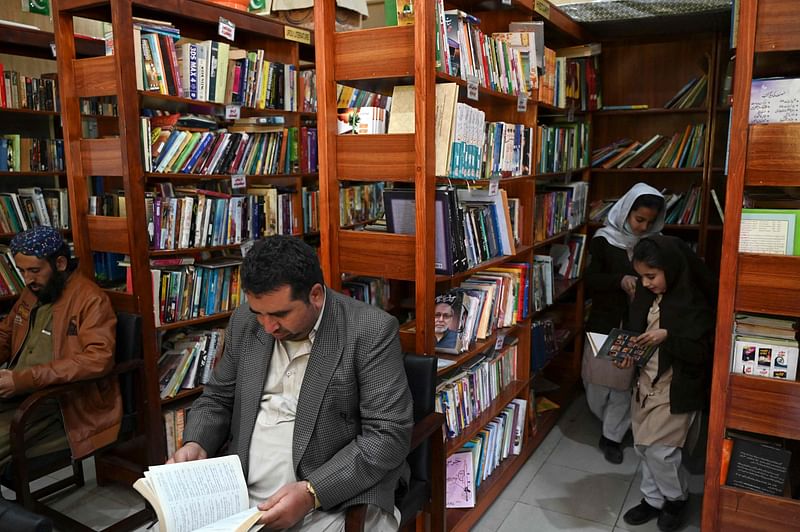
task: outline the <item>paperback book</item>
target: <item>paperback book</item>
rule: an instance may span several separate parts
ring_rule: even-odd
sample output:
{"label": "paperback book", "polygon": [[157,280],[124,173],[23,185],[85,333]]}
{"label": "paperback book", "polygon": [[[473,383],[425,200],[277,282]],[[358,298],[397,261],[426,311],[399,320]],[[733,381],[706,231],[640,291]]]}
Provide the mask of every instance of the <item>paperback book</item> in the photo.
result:
{"label": "paperback book", "polygon": [[634,343],[634,340],[640,333],[630,331],[617,328],[613,328],[607,336],[600,333],[587,332],[587,339],[595,357],[621,362],[627,356],[633,358],[635,365],[641,367],[645,366],[656,350],[657,346],[639,346]]}

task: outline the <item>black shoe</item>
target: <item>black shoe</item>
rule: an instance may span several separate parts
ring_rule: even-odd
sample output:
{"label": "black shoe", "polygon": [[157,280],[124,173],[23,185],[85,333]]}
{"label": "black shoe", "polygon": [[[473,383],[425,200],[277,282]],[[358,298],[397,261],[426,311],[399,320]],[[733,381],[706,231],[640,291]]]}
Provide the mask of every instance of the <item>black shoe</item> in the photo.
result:
{"label": "black shoe", "polygon": [[605,459],[609,462],[615,464],[621,464],[623,461],[623,453],[621,444],[609,439],[602,435],[599,444],[599,448],[603,451]]}
{"label": "black shoe", "polygon": [[641,525],[661,515],[661,510],[649,505],[643,498],[640,503],[640,504],[628,510],[623,516],[625,522],[630,525]]}
{"label": "black shoe", "polygon": [[686,510],[688,506],[688,498],[687,500],[671,501],[665,501],[664,505],[658,518],[657,524],[658,528],[661,532],[673,532],[683,527]]}

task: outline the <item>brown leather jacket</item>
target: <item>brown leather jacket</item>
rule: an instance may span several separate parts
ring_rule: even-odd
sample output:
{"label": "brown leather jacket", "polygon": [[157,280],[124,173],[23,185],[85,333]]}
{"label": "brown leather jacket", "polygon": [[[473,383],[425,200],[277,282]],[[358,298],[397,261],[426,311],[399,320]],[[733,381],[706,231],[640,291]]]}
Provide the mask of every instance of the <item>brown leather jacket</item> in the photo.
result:
{"label": "brown leather jacket", "polygon": [[[69,276],[62,294],[52,307],[53,362],[15,371],[13,377],[16,394],[25,394],[48,386],[101,377],[113,368],[116,336],[116,316],[107,296],[95,283],[75,271]],[[61,397],[60,406],[73,457],[80,458],[116,440],[120,428],[122,413],[122,403],[117,378],[88,383],[79,390]],[[4,364],[15,356],[22,346],[28,333],[31,310],[37,302],[37,297],[26,287],[12,309],[0,325],[0,364]]]}

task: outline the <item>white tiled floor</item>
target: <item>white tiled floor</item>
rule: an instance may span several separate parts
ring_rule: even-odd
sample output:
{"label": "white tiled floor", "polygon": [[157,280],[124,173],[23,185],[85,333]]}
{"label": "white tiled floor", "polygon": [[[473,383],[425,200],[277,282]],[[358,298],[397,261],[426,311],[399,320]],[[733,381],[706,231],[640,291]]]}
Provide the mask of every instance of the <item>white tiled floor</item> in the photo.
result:
{"label": "white tiled floor", "polygon": [[[626,447],[623,465],[614,465],[606,462],[597,446],[600,433],[600,424],[587,409],[584,398],[580,397],[572,404],[556,426],[472,531],[478,532],[557,531],[605,532],[612,531],[653,532],[658,531],[654,520],[644,526],[630,527],[622,521],[622,514],[640,501],[639,485],[640,481],[639,462],[631,447]],[[83,489],[52,497],[52,506],[95,528],[106,526],[143,506],[140,496],[133,490],[118,486],[98,487],[94,479],[93,467],[86,467],[87,483]],[[702,475],[691,476],[690,486],[691,496],[689,521],[683,531],[699,531],[703,483]],[[157,524],[148,532],[158,532]],[[142,527],[136,532],[146,532],[148,528]],[[10,497],[4,487],[3,496]]]}
{"label": "white tiled floor", "polygon": [[[515,532],[519,531],[552,532],[580,531],[591,532],[610,531],[657,532],[655,520],[642,526],[634,527],[625,524],[622,517],[625,511],[639,503],[641,496],[639,489],[641,477],[638,458],[630,446],[625,448],[623,464],[617,465],[607,463],[597,445],[600,435],[600,422],[592,415],[581,395],[568,409],[555,427],[491,508],[472,530],[476,532]],[[684,531],[690,532],[699,531],[702,500],[703,475],[690,476],[690,511]]]}

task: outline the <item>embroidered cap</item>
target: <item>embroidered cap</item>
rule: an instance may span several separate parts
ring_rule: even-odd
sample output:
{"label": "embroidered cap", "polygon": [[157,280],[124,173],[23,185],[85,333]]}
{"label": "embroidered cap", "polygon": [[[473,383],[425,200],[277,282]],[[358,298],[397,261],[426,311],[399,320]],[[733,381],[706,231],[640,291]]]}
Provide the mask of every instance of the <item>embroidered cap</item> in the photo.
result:
{"label": "embroidered cap", "polygon": [[65,243],[60,233],[54,228],[47,226],[39,226],[27,230],[16,235],[12,240],[10,244],[10,248],[13,254],[20,253],[30,256],[35,256],[40,259],[48,257],[60,249]]}

